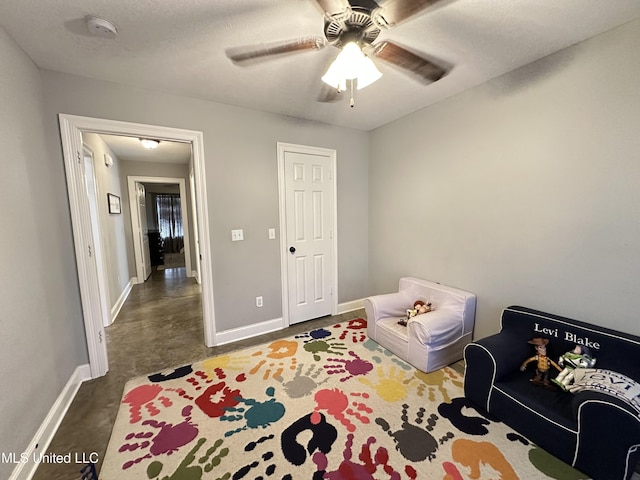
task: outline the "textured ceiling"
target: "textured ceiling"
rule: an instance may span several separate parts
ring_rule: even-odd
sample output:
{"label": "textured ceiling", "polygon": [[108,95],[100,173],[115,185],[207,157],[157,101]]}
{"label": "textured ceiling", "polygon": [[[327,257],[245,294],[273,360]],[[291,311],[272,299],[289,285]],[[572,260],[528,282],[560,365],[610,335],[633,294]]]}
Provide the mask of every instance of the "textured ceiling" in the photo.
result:
{"label": "textured ceiling", "polygon": [[[389,39],[419,54],[429,56],[453,67],[448,76],[426,87],[410,76],[378,61],[383,78],[371,86],[356,93],[356,108],[349,108],[347,95],[342,94],[338,102],[324,103],[317,101],[323,87],[320,77],[337,53],[335,47],[283,56],[241,67],[232,63],[225,55],[227,49],[323,34],[323,16],[318,4],[312,0],[4,0],[0,4],[0,24],[40,68],[236,105],[362,129],[369,130],[640,16],[640,0],[562,0],[558,1],[524,0],[443,0],[398,26],[382,32],[378,41]],[[107,18],[118,26],[117,39],[90,37],[83,18],[90,14]]]}

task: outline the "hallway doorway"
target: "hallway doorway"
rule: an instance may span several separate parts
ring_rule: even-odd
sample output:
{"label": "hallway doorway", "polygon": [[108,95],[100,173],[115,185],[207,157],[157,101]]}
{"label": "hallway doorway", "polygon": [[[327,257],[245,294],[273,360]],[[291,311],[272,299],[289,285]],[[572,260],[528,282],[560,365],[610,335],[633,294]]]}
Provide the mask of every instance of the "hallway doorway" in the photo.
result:
{"label": "hallway doorway", "polygon": [[92,379],[104,375],[109,367],[104,328],[105,320],[100,306],[106,293],[100,289],[100,278],[106,275],[103,266],[96,261],[96,248],[101,249],[101,241],[94,238],[88,197],[85,166],[82,160],[82,132],[125,136],[140,138],[153,138],[170,141],[191,143],[192,152],[191,172],[194,179],[199,255],[199,265],[202,293],[201,309],[204,339],[203,345],[213,346],[215,333],[215,319],[213,299],[212,264],[209,249],[210,243],[204,160],[203,136],[201,132],[70,115],[60,114],[59,119],[71,216],[86,339]]}
{"label": "hallway doorway", "polygon": [[[163,197],[175,195],[160,192],[172,191],[173,186],[177,191],[176,196],[180,204],[185,203],[191,208],[189,204],[185,178],[178,178],[146,176],[128,176],[127,181],[134,246],[134,254],[137,276],[137,283],[144,283],[148,276],[143,274],[143,266],[146,262],[145,258],[148,253],[150,257],[149,273],[152,266],[164,267],[170,259],[177,263],[176,253],[182,260],[182,264],[186,269],[187,276],[194,276],[200,282],[193,268],[192,261],[192,251],[190,229],[190,215],[186,209],[184,215],[179,211],[179,229],[176,229],[175,218],[171,228],[165,225],[161,214]],[[135,204],[138,190],[141,186],[147,199],[146,214],[143,221],[142,216]],[[146,246],[141,239],[148,235]],[[159,242],[156,246],[151,244],[151,240]]]}

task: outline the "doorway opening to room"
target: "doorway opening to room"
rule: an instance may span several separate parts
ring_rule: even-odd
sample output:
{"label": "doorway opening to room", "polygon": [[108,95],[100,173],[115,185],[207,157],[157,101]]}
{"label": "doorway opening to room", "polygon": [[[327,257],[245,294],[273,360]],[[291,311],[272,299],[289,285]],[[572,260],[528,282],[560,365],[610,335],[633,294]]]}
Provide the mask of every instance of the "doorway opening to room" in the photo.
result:
{"label": "doorway opening to room", "polygon": [[[154,235],[157,239],[157,245],[161,247],[152,252],[152,267],[155,259],[158,270],[186,267],[185,260],[185,236],[182,215],[182,201],[179,192],[174,193],[151,191],[149,185],[146,190],[151,193],[151,208],[155,210],[155,214],[153,218]],[[177,185],[161,185],[168,188],[177,187]]]}
{"label": "doorway opening to room", "polygon": [[[109,294],[107,272],[103,261],[97,261],[97,257],[104,259],[105,250],[114,247],[113,243],[104,242],[100,233],[95,231],[89,196],[86,161],[83,161],[83,134],[113,135],[129,138],[152,138],[164,141],[189,144],[191,152],[188,174],[182,179],[182,189],[188,182],[191,186],[190,205],[193,215],[193,238],[188,248],[197,252],[193,273],[200,281],[202,294],[201,303],[204,344],[212,347],[215,343],[215,324],[213,300],[212,273],[204,164],[203,136],[202,132],[60,114],[59,118],[71,215],[86,338],[92,379],[106,374],[109,368],[104,327],[110,323],[109,313],[103,307]],[[134,175],[128,175],[122,180],[120,196],[110,192],[110,209],[106,216],[109,221],[118,223],[118,228],[129,228],[130,235],[135,239],[133,217],[127,214],[127,204],[131,205],[131,196],[127,192],[127,186]],[[183,215],[183,231],[190,216]],[[99,164],[104,157],[94,158],[94,164]],[[136,284],[140,280],[136,266]],[[150,184],[162,177],[152,177]],[[110,160],[104,155],[105,165]],[[126,216],[130,218],[128,222],[122,220]],[[186,257],[187,247],[183,245]]]}
{"label": "doorway opening to room", "polygon": [[183,178],[127,175],[127,182],[133,238],[133,246],[138,284],[147,280],[153,269],[162,270],[177,268],[185,268],[187,277],[195,277],[197,282],[201,282],[198,267],[198,242],[195,234],[197,222],[192,213],[197,209],[189,199],[192,195],[193,187],[187,183],[188,173],[185,169]]}

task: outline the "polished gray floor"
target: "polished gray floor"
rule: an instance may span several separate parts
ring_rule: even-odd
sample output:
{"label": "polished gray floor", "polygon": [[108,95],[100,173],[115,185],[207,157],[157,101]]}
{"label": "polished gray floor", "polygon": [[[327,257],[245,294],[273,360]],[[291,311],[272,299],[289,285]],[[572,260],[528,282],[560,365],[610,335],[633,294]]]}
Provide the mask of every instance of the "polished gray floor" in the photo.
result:
{"label": "polished gray floor", "polygon": [[[143,284],[134,286],[132,291],[113,325],[107,328],[107,343],[109,359],[109,373],[103,377],[83,383],[48,449],[56,454],[89,455],[95,451],[98,457],[97,468],[101,466],[119,406],[125,383],[131,378],[186,364],[219,354],[256,345],[271,340],[351,319],[364,316],[363,310],[302,323],[274,333],[214,348],[207,348],[204,344],[200,287],[193,278],[186,278],[184,267],[153,272],[149,280]],[[73,464],[41,464],[33,478],[37,480],[76,480],[80,478],[79,471],[82,465]]]}

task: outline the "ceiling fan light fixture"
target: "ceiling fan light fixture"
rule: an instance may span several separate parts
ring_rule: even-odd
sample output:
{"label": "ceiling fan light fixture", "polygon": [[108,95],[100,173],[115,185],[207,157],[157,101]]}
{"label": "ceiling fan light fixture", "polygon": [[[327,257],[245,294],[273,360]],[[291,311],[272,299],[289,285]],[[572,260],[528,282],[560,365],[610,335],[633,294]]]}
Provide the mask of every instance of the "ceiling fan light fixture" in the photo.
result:
{"label": "ceiling fan light fixture", "polygon": [[139,140],[143,147],[150,150],[158,148],[160,141],[155,139],[139,138]]}
{"label": "ceiling fan light fixture", "polygon": [[362,89],[378,80],[382,75],[370,58],[366,57],[359,46],[354,42],[349,42],[343,48],[322,78],[324,82],[340,91],[346,90],[346,80],[357,80],[357,88]]}
{"label": "ceiling fan light fixture", "polygon": [[334,61],[330,66],[325,75],[321,77],[323,82],[340,91],[346,90],[346,78],[344,74],[340,69],[340,67],[337,61]]}
{"label": "ceiling fan light fixture", "polygon": [[357,89],[359,90],[368,86],[376,81],[382,77],[382,73],[378,69],[370,58],[365,56],[362,60],[361,68],[360,72],[358,76],[357,85]]}

